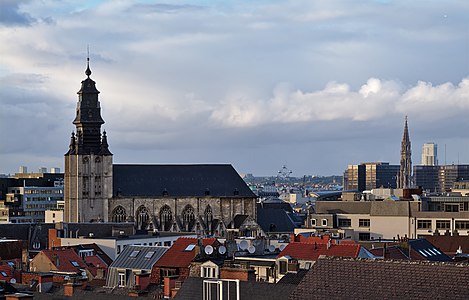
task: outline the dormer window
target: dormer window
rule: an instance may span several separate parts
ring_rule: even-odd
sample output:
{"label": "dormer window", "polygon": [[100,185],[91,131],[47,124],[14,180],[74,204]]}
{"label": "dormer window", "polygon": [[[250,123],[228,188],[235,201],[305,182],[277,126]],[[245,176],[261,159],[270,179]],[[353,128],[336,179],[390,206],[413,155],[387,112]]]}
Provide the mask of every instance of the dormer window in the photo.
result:
{"label": "dormer window", "polygon": [[327,226],[328,222],[328,220],[326,219],[322,219],[322,226]]}

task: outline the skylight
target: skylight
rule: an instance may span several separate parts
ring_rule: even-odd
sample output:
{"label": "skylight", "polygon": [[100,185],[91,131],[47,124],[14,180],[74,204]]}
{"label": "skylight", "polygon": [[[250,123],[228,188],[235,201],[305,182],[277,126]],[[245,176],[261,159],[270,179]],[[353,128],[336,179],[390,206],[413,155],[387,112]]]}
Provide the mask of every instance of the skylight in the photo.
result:
{"label": "skylight", "polygon": [[149,259],[150,258],[152,257],[155,252],[153,251],[148,252],[145,256],[145,258]]}
{"label": "skylight", "polygon": [[425,257],[427,257],[427,253],[426,255],[422,250],[419,250],[420,254],[421,254]]}
{"label": "skylight", "polygon": [[8,265],[13,266],[15,265],[15,263],[10,261],[9,260]]}
{"label": "skylight", "polygon": [[79,267],[80,265],[79,266],[78,262],[75,261],[71,261],[71,264],[75,267]]}
{"label": "skylight", "polygon": [[192,251],[195,247],[197,245],[193,244],[191,244],[187,246],[184,251]]}
{"label": "skylight", "polygon": [[129,256],[129,257],[134,258],[139,254],[140,250],[136,250],[132,251],[132,252]]}
{"label": "skylight", "polygon": [[1,272],[2,276],[7,277],[8,277],[7,273],[3,271]]}

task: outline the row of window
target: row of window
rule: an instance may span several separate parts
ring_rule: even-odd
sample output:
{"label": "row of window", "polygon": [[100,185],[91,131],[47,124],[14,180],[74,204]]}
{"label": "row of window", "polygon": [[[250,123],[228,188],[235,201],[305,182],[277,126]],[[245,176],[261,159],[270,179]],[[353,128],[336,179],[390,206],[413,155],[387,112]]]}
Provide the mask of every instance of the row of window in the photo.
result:
{"label": "row of window", "polygon": [[[153,242],[145,243],[137,243],[122,245],[117,245],[117,254],[120,254],[122,250],[128,246],[128,245],[139,246],[143,244],[143,246],[171,246],[171,241],[166,241],[162,242],[158,242],[152,243]],[[173,243],[174,245],[174,240]]]}
{"label": "row of window", "polygon": [[45,201],[59,201],[63,200],[63,198],[62,196],[58,196],[56,197],[26,197],[24,198],[26,202]]}
{"label": "row of window", "polygon": [[[25,189],[24,194],[63,194],[63,190],[61,189],[48,189],[46,190],[26,190]],[[20,190],[17,190],[17,194],[20,194]]]}
{"label": "row of window", "polygon": [[[352,227],[352,220],[350,219],[338,219],[338,226],[341,227]],[[370,227],[370,219],[359,219],[359,227],[366,227],[366,228]]]}
{"label": "row of window", "polygon": [[[451,229],[451,221],[449,220],[436,220],[436,228],[434,229],[441,230],[447,230]],[[432,228],[432,220],[417,220],[417,229],[424,229],[431,230]],[[469,229],[469,221],[455,221],[455,229]]]}

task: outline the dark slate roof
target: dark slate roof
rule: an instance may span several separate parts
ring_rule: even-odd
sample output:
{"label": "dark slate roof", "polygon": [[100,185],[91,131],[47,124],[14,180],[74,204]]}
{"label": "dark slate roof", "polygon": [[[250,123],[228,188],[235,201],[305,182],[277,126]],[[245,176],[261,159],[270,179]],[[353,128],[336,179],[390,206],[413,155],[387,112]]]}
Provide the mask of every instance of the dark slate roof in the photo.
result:
{"label": "dark slate roof", "polygon": [[[136,269],[145,270],[151,270],[153,266],[160,258],[169,248],[168,247],[152,246],[126,246],[122,252],[110,266],[110,268]],[[134,257],[129,257],[134,251],[138,251],[138,254]],[[144,257],[150,252],[154,252],[152,256],[148,258]]]}
{"label": "dark slate roof", "polygon": [[159,197],[164,195],[173,196],[190,196],[201,197],[205,196],[224,197],[256,197],[255,195],[238,174],[232,165],[226,164],[174,165],[123,165],[115,164],[113,167],[113,190],[114,196],[125,196]]}
{"label": "dark slate roof", "polygon": [[[240,300],[265,299],[271,300],[280,299],[284,300],[288,297],[296,285],[292,284],[275,284],[247,281],[240,281]],[[203,278],[189,277],[184,282],[181,288],[174,299],[179,300],[198,300],[203,298],[202,290],[203,286]],[[234,285],[230,285],[230,295],[229,299],[236,299]],[[224,286],[224,292],[226,290]]]}
{"label": "dark slate roof", "polygon": [[265,208],[282,209],[287,210],[285,211],[293,212],[293,210],[290,204],[280,199],[272,197],[270,197],[258,204],[258,206]]}
{"label": "dark slate roof", "polygon": [[[293,232],[295,227],[296,227],[293,221],[285,210],[281,209],[275,209],[258,207],[257,214],[257,222],[265,232]],[[271,229],[271,224],[273,225]]]}
{"label": "dark slate roof", "polygon": [[418,253],[422,258],[422,259],[432,261],[440,261],[444,262],[447,261],[452,261],[452,259],[442,251],[436,247],[431,243],[425,239],[418,239],[414,240],[409,240],[408,243],[410,248],[414,251]]}
{"label": "dark slate roof", "polygon": [[278,284],[293,284],[298,285],[306,274],[308,270],[303,269],[301,269],[296,272],[297,273],[288,273],[281,278],[278,282]]}
{"label": "dark slate roof", "polygon": [[[28,247],[30,252],[39,252],[39,251],[47,248],[48,244],[48,229],[55,228],[55,224],[51,223],[50,224],[44,223],[39,224],[31,223],[23,223],[19,224],[17,223],[13,224],[9,223],[7,224],[0,224],[0,238],[8,238],[15,239],[24,240],[28,241]],[[34,243],[40,243],[39,249],[32,248]]]}
{"label": "dark slate roof", "polygon": [[433,299],[469,299],[469,290],[466,285],[469,280],[469,265],[439,262],[376,260],[371,260],[336,258],[324,258],[319,260],[315,263],[292,293],[289,299]]}

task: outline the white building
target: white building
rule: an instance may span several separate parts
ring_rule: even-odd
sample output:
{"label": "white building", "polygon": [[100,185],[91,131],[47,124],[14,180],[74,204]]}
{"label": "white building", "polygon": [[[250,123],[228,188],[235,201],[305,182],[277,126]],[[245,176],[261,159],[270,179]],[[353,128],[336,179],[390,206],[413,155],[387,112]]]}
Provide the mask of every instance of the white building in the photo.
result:
{"label": "white building", "polygon": [[422,159],[421,164],[425,166],[434,166],[438,165],[437,152],[437,144],[433,143],[426,143],[423,145],[422,152]]}

